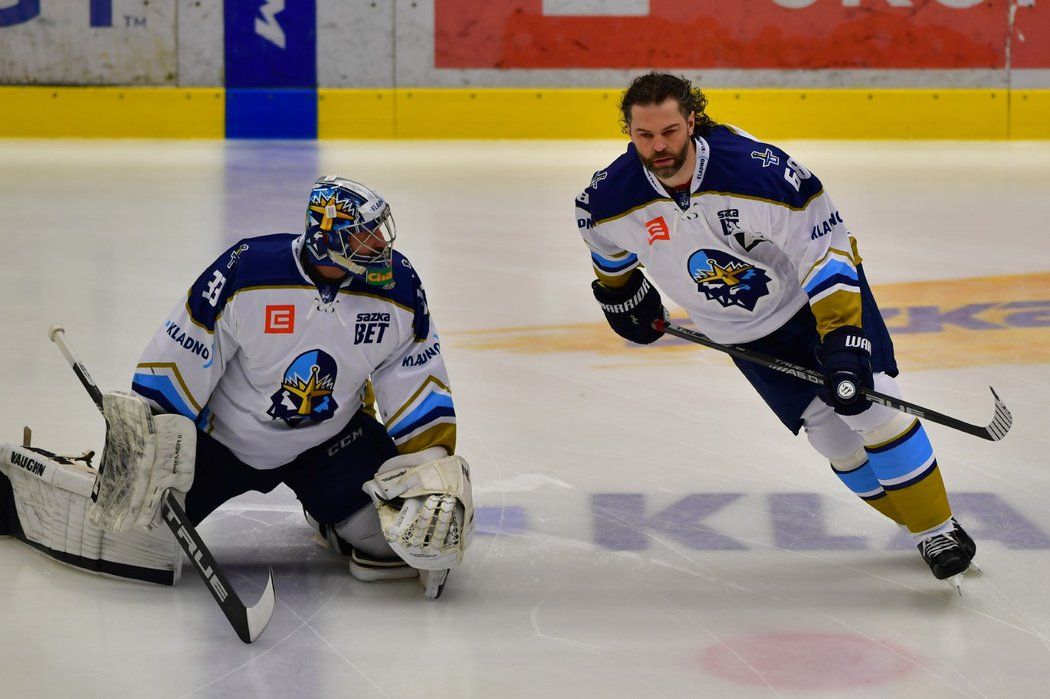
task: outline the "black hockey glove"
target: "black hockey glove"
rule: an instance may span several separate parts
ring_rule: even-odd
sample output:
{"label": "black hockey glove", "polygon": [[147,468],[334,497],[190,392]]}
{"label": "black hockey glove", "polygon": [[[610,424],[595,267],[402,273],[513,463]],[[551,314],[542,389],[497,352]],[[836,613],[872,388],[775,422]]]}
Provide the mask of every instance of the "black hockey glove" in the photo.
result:
{"label": "black hockey glove", "polygon": [[654,320],[666,318],[666,312],[659,293],[640,270],[635,269],[631,274],[626,285],[620,288],[612,289],[601,284],[599,280],[592,281],[592,290],[613,330],[622,337],[632,342],[640,344],[650,344],[660,338],[664,333],[653,329],[652,324]]}
{"label": "black hockey glove", "polygon": [[825,382],[818,394],[820,399],[841,415],[856,415],[870,407],[871,402],[863,398],[858,389],[863,388],[874,389],[874,382],[870,359],[871,354],[870,343],[860,328],[853,326],[843,326],[830,332],[825,336],[819,353],[823,364]]}

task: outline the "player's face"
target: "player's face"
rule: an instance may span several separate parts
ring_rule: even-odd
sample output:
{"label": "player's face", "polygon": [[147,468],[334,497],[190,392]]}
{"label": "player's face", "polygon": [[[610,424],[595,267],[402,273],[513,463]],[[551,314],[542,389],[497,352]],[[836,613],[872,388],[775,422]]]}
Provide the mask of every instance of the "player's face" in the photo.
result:
{"label": "player's face", "polygon": [[373,231],[362,231],[355,233],[350,236],[348,241],[351,254],[360,256],[369,257],[377,255],[387,248],[389,243],[383,236],[379,230]]}
{"label": "player's face", "polygon": [[694,120],[693,114],[687,118],[682,115],[680,105],[676,99],[669,98],[662,103],[653,105],[635,105],[631,107],[630,137],[645,167],[661,180],[671,180],[681,171],[690,153],[691,136]]}

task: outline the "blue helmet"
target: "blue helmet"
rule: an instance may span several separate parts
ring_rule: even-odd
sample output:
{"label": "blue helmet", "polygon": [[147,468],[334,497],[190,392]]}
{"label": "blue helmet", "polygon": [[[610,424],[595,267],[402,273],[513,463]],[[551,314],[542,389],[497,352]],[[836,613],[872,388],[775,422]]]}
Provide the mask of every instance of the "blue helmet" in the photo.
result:
{"label": "blue helmet", "polygon": [[325,176],[316,180],[313,185],[306,214],[305,247],[309,254],[309,261],[318,265],[334,267],[361,277],[370,285],[388,288],[393,285],[392,260],[392,245],[397,233],[389,206],[379,194],[362,184],[336,176]]}

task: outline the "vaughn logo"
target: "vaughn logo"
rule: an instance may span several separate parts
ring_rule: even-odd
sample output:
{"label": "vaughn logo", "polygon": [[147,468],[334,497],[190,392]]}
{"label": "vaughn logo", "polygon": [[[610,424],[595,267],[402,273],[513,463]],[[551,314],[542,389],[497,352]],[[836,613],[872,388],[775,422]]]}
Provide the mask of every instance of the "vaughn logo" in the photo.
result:
{"label": "vaughn logo", "polygon": [[19,452],[12,450],[11,455],[11,459],[12,463],[20,467],[26,471],[37,476],[42,476],[47,467],[44,464]]}

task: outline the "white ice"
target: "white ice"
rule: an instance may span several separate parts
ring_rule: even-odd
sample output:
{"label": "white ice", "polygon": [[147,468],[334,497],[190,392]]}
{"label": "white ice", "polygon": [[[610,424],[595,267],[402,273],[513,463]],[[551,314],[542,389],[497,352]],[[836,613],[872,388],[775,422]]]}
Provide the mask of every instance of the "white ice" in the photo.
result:
{"label": "white ice", "polygon": [[[338,173],[368,183],[390,199],[398,225],[397,247],[411,257],[427,288],[455,391],[461,452],[474,467],[481,532],[439,601],[426,601],[415,583],[365,584],[348,578],[346,562],[318,546],[290,490],[239,497],[202,522],[201,533],[243,597],[253,602],[273,565],[279,602],[269,629],[250,647],[238,640],[190,567],[172,589],[100,578],[62,565],[11,538],[0,539],[0,695],[8,697],[428,696],[747,697],[781,696],[1044,697],[1050,676],[1050,467],[1046,417],[1050,409],[1049,308],[1050,143],[797,142],[780,144],[820,177],[859,240],[868,276],[885,306],[988,307],[990,330],[957,326],[897,336],[906,398],[974,423],[991,420],[991,384],[1012,408],[1016,426],[1003,442],[993,443],[927,424],[956,510],[978,542],[982,575],[967,575],[963,597],[935,579],[899,530],[850,494],[806,443],[783,429],[724,356],[681,345],[629,348],[607,329],[588,287],[592,272],[572,216],[574,195],[624,147],[618,142],[415,142],[257,143],[253,142],[0,141],[0,441],[20,442],[26,424],[40,447],[75,452],[101,446],[103,422],[45,332],[57,321],[103,388],[126,390],[140,350],[201,269],[240,237],[301,229],[309,183],[319,174]],[[1003,303],[1026,303],[1027,320],[1007,322]]]}

